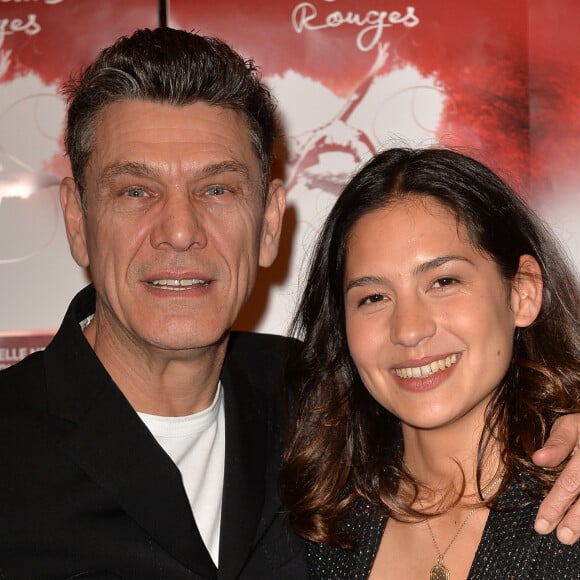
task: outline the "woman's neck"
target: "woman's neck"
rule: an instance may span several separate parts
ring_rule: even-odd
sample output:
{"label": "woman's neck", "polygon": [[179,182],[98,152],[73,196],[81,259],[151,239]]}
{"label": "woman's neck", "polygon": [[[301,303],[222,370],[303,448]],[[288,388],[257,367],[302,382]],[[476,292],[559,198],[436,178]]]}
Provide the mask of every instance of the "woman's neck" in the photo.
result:
{"label": "woman's neck", "polygon": [[[477,501],[478,496],[477,461],[479,446],[483,425],[478,428],[467,431],[459,426],[450,425],[444,428],[430,430],[418,429],[403,425],[404,451],[404,463],[407,470],[421,486],[419,502],[426,502],[432,506],[437,506],[442,500],[446,504],[455,502],[462,499]],[[491,439],[482,461],[480,486],[484,489],[491,484],[501,471],[499,445],[495,440]]]}

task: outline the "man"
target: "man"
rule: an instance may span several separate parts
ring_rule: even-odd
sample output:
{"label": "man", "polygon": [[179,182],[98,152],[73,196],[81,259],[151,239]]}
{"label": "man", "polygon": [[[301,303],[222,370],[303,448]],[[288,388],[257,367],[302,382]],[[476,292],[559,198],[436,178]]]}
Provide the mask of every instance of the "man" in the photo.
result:
{"label": "man", "polygon": [[[277,398],[288,339],[229,331],[253,285],[257,266],[270,266],[276,255],[285,203],[283,184],[268,177],[276,133],[273,104],[255,69],[221,41],[165,28],[139,31],[107,48],[68,90],[69,104],[65,141],[74,177],[62,180],[61,199],[72,256],[82,266],[89,268],[94,283],[75,296],[57,335],[47,349],[0,373],[0,466],[0,577],[9,579],[68,578],[299,580],[306,577],[301,542],[289,532],[276,492],[282,433]],[[558,461],[572,448],[578,421],[571,417],[560,429],[564,442],[544,451],[544,462]],[[557,492],[548,518],[552,526],[577,491]]]}
{"label": "man", "polygon": [[0,380],[3,440],[0,509],[0,576],[8,578],[232,578],[263,579],[305,577],[300,542],[290,534],[281,515],[275,488],[281,436],[274,395],[280,384],[286,340],[263,336],[230,335],[230,329],[253,284],[258,266],[270,266],[276,255],[286,197],[280,181],[268,179],[276,130],[272,100],[253,67],[221,42],[183,32],[161,29],[138,32],[107,50],[67,90],[70,102],[65,140],[74,176],[62,182],[61,199],[72,255],[81,266],[89,268],[94,284],[76,296],[56,337],[44,353],[6,371]]}

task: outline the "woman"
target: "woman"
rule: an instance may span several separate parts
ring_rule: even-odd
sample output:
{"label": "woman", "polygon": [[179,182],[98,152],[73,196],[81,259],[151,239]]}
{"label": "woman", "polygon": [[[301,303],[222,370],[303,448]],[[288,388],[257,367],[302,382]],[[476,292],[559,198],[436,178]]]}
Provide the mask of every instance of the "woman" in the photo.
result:
{"label": "woman", "polygon": [[475,160],[453,151],[392,149],[377,156],[356,175],[334,205],[321,234],[293,329],[304,341],[295,364],[291,405],[297,418],[290,433],[283,469],[283,491],[294,529],[307,539],[311,578],[345,579],[580,578],[580,546],[561,546],[553,534],[539,537],[532,528],[539,501],[552,485],[559,471],[539,468],[529,458],[542,445],[556,417],[580,410],[580,376],[579,285],[553,238],[540,221],[499,177]]}

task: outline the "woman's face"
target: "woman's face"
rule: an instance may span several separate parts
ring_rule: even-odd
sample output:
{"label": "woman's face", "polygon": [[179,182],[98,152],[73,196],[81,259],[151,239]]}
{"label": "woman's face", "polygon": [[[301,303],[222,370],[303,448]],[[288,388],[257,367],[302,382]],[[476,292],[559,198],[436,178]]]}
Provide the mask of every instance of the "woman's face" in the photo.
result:
{"label": "woman's face", "polygon": [[510,364],[515,327],[528,324],[517,290],[508,291],[496,264],[471,245],[467,231],[444,206],[426,196],[408,200],[402,200],[364,216],[353,227],[348,243],[345,276],[345,308],[347,336],[351,354],[366,387],[378,402],[412,428],[429,429],[444,427],[467,417],[479,422],[490,397],[503,378]]}

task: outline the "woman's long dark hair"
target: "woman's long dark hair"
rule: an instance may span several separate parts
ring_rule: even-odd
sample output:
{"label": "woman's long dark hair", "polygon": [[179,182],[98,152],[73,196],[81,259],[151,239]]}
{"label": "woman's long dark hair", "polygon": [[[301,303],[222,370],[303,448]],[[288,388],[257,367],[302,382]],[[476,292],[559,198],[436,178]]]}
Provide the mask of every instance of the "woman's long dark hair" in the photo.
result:
{"label": "woman's long dark hair", "polygon": [[550,487],[557,473],[536,467],[529,457],[542,445],[556,417],[580,409],[579,285],[560,247],[546,226],[496,174],[474,159],[449,149],[397,149],[377,154],[348,184],[329,214],[317,243],[304,292],[292,325],[293,334],[304,340],[297,358],[291,363],[290,402],[292,418],[282,472],[282,492],[294,529],[305,538],[347,547],[349,541],[336,526],[341,513],[358,497],[363,497],[390,515],[404,520],[418,513],[396,493],[401,480],[418,489],[411,475],[403,469],[399,421],[368,394],[349,354],[345,329],[344,282],[346,252],[350,231],[362,216],[404,198],[428,197],[448,208],[468,231],[471,242],[498,265],[507,285],[515,278],[521,254],[531,254],[540,264],[543,280],[543,304],[537,320],[530,327],[517,329],[510,368],[487,411],[486,428],[479,443],[478,474],[492,433],[499,441],[506,471],[503,486],[511,479],[524,475],[539,496]]}

